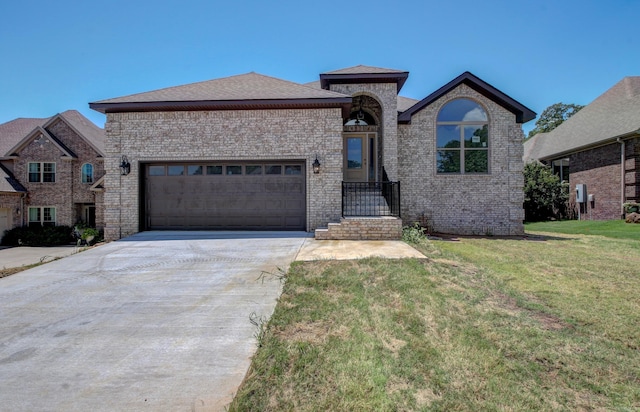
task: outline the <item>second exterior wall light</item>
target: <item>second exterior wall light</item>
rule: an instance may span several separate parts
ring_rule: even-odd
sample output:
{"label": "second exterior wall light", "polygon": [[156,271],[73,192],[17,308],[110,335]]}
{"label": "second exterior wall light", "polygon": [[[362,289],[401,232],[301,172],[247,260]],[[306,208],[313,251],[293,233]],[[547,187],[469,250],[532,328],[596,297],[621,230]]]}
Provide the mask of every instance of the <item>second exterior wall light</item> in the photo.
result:
{"label": "second exterior wall light", "polygon": [[321,165],[318,159],[317,154],[316,157],[312,165],[314,175],[315,174],[319,174]]}
{"label": "second exterior wall light", "polygon": [[121,160],[120,167],[119,165],[121,175],[125,176],[129,174],[131,169],[130,163],[125,155],[122,155]]}

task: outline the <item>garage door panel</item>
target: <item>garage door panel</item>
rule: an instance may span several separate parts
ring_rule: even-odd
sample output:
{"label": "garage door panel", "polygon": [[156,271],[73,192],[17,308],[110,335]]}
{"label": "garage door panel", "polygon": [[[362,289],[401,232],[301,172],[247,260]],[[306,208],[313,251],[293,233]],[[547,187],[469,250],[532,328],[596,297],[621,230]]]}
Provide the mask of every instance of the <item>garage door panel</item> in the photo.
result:
{"label": "garage door panel", "polygon": [[[145,214],[147,229],[224,229],[305,230],[305,174],[285,174],[286,170],[304,171],[303,163],[282,163],[277,167],[267,167],[254,162],[242,163],[234,163],[230,169],[234,173],[242,172],[243,174],[223,174],[226,169],[226,165],[189,164],[185,163],[182,170],[202,170],[206,173],[176,176],[145,174]],[[176,170],[181,168],[177,164],[168,165],[150,164],[145,167],[146,172],[152,166],[159,166],[160,170]],[[281,174],[264,174],[268,169],[270,173],[280,170]],[[278,166],[277,162],[269,162],[270,166]]]}

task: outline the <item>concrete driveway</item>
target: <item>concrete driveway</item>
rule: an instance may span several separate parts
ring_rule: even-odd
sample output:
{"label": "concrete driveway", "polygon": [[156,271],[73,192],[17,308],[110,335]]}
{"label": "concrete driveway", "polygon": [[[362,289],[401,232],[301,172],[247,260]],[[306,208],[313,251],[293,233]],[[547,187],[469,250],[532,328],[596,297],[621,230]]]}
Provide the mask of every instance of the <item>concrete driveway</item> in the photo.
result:
{"label": "concrete driveway", "polygon": [[281,288],[280,281],[272,276],[259,276],[265,272],[278,273],[278,268],[286,270],[310,234],[305,233],[209,232],[144,232],[123,240],[107,244],[0,280],[0,409],[13,411],[162,410],[180,411],[223,410],[244,376],[255,348],[254,334],[257,329],[250,321],[250,316],[267,317],[271,315]]}

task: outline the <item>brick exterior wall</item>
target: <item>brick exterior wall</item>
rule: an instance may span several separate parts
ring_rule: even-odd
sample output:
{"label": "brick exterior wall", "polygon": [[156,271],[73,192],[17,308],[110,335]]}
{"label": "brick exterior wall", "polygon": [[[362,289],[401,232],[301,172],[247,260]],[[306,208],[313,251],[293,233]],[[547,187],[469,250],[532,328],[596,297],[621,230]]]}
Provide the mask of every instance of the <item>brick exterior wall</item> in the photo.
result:
{"label": "brick exterior wall", "polygon": [[[523,145],[524,134],[520,125],[516,123],[515,115],[462,83],[449,93],[414,115],[410,124],[399,126],[398,142],[399,156],[399,174],[402,187],[402,218],[407,224],[425,217],[436,232],[476,235],[520,235],[524,234]],[[436,173],[436,117],[442,106],[455,98],[467,98],[479,102],[485,109],[489,117],[489,175],[444,175]]]}
{"label": "brick exterior wall", "polygon": [[[575,188],[577,184],[587,184],[587,194],[593,194],[594,201],[582,205],[580,211],[580,219],[585,220],[608,220],[621,218],[622,213],[621,202],[621,145],[617,142],[596,148],[572,154],[569,159],[571,198],[575,202]],[[640,156],[640,138],[625,140],[625,202],[635,202],[640,201],[640,186],[638,178],[640,173],[638,160]]]}
{"label": "brick exterior wall", "polygon": [[402,238],[402,220],[398,218],[389,218],[385,217],[381,218],[342,218],[339,223],[329,223],[328,229],[317,229],[314,237],[318,240],[397,240]]}
{"label": "brick exterior wall", "polygon": [[[239,110],[126,113],[108,113],[105,128],[107,138],[105,166],[107,171],[105,181],[105,239],[113,240],[133,234],[140,230],[140,164],[151,161],[282,160],[306,160],[307,231],[313,230],[339,220],[341,212],[342,146],[342,125],[341,108],[331,109]],[[131,166],[131,173],[127,176],[120,176],[118,168],[122,154],[127,156]],[[311,164],[317,155],[321,165],[321,174],[313,174]]]}
{"label": "brick exterior wall", "polygon": [[[21,203],[22,193],[0,193],[0,209],[9,209],[10,213],[10,220],[8,223],[8,228],[22,226],[22,215],[27,212],[22,210]],[[4,234],[0,232],[0,241]],[[16,211],[20,211],[19,213]]]}
{"label": "brick exterior wall", "polygon": [[[85,203],[93,203],[96,207],[96,226],[100,228],[104,227],[104,220],[98,220],[98,216],[103,216],[102,204],[97,193],[90,190],[91,184],[81,184],[81,168],[84,163],[91,163],[94,167],[94,180],[99,179],[104,173],[103,160],[94,149],[90,146],[72,129],[64,121],[56,121],[48,129],[51,133],[77,156],[77,158],[64,157],[58,147],[53,142],[40,142],[36,139],[32,141],[21,150],[18,157],[14,162],[14,175],[28,191],[25,207],[24,224],[28,224],[28,207],[56,207],[56,224],[73,226],[80,218],[78,204]],[[28,166],[29,162],[56,162],[56,181],[52,183],[30,183],[28,176]]]}
{"label": "brick exterior wall", "polygon": [[391,181],[395,181],[399,180],[398,147],[397,99],[397,87],[396,83],[378,83],[368,84],[365,83],[361,84],[332,84],[329,90],[353,96],[360,94],[375,98],[382,107],[382,123],[379,128],[379,133],[378,137],[382,142],[382,164]]}

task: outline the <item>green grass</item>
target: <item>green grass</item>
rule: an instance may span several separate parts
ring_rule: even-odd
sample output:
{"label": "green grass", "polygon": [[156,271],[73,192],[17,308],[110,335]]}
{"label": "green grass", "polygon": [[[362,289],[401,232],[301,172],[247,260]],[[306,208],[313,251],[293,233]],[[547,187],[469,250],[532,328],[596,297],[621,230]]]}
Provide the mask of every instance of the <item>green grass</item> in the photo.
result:
{"label": "green grass", "polygon": [[262,336],[249,373],[229,410],[294,411],[347,410],[351,411],[548,410],[637,410],[640,406],[640,270],[640,255],[637,241],[577,235],[558,235],[521,240],[478,238],[426,243],[418,246],[429,259],[295,262],[287,275],[281,299]]}
{"label": "green grass", "polygon": [[640,224],[633,224],[627,223],[623,220],[597,221],[583,220],[581,221],[573,220],[567,221],[555,221],[545,222],[527,223],[524,228],[528,231],[533,231],[559,233],[574,234],[597,235],[611,238],[640,240]]}

